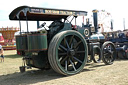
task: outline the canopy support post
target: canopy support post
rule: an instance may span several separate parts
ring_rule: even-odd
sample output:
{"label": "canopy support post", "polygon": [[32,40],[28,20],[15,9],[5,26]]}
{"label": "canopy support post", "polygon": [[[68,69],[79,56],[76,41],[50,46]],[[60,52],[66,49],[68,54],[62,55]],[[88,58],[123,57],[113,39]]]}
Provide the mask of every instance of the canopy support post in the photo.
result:
{"label": "canopy support post", "polygon": [[19,23],[20,31],[20,36],[21,34],[21,26],[20,17],[19,19]]}
{"label": "canopy support post", "polygon": [[26,22],[27,28],[27,32],[29,32],[28,28],[28,24],[27,13],[26,15]]}

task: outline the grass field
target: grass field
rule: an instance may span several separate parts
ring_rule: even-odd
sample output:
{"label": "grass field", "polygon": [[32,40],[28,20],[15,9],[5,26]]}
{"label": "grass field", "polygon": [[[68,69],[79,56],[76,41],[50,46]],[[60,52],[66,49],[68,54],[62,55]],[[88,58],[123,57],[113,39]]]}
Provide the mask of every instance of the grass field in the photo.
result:
{"label": "grass field", "polygon": [[52,69],[47,71],[44,70],[44,71],[37,69],[32,69],[28,70],[27,68],[27,71],[23,73],[20,73],[19,68],[22,64],[22,57],[17,55],[15,50],[11,50],[13,51],[6,51],[4,52],[5,58],[5,62],[1,62],[0,65],[0,85],[128,85],[128,60],[116,60],[113,65],[104,65],[104,63],[100,63],[96,64],[95,63],[87,64],[81,73],[74,75],[65,77],[53,71]]}
{"label": "grass field", "polygon": [[5,60],[4,62],[0,62],[0,75],[5,75],[17,72],[19,72],[19,66],[23,65],[22,64],[22,57],[18,55],[16,55],[16,50],[12,50],[10,51],[6,51],[4,52]]}

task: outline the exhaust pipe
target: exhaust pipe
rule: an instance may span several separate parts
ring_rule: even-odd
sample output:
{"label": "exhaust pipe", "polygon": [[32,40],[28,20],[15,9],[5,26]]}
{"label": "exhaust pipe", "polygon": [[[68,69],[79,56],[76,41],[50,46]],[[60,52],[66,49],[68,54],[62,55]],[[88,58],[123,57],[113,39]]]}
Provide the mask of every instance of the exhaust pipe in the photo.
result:
{"label": "exhaust pipe", "polygon": [[98,31],[98,15],[97,17],[98,10],[94,10],[92,11],[93,13],[93,19],[95,31],[96,34]]}

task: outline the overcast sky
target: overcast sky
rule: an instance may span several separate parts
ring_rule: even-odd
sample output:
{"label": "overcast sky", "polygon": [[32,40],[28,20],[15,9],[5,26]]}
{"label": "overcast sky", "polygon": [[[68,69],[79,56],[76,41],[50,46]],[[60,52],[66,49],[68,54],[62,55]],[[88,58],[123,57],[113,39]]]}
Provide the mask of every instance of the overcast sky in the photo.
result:
{"label": "overcast sky", "polygon": [[127,10],[128,6],[127,4],[127,0],[2,0],[0,3],[0,28],[3,27],[9,26],[9,27],[13,26],[14,27],[19,27],[18,22],[10,21],[8,16],[12,10],[16,8],[17,7],[24,5],[32,6],[37,7],[53,8],[64,9],[77,10],[81,10],[88,11],[89,14],[91,14],[93,9],[101,10],[105,10],[110,13],[111,13],[113,19],[114,25],[114,30],[119,30],[120,28],[120,30],[124,29],[123,24],[123,18],[125,18],[125,24],[127,29],[128,27],[128,14]]}

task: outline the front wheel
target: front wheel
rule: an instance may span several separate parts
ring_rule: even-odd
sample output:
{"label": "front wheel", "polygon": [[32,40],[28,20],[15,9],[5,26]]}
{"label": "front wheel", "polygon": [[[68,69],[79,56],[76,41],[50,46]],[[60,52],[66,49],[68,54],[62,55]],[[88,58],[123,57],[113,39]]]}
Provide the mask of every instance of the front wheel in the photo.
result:
{"label": "front wheel", "polygon": [[82,70],[83,70],[84,67],[87,60],[87,54],[88,54],[87,50],[87,46],[86,42],[84,38],[79,32],[71,30],[67,30],[69,31],[64,31],[59,33],[54,36],[50,43],[48,51],[48,56],[49,62],[54,71],[55,71],[61,74],[66,75],[70,75],[78,73]]}
{"label": "front wheel", "polygon": [[113,64],[114,61],[116,56],[116,51],[115,46],[112,42],[109,41],[105,42],[102,46],[102,58],[103,62],[107,65],[109,65]]}

